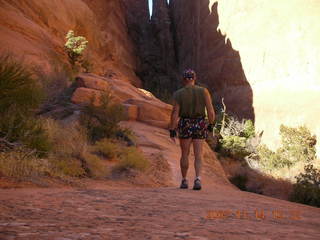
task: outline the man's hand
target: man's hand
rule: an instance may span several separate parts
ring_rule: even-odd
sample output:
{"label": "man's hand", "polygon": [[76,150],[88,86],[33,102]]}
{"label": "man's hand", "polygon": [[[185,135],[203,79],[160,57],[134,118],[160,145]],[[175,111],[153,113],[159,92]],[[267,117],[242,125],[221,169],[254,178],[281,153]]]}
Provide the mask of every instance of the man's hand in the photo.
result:
{"label": "man's hand", "polygon": [[177,130],[171,129],[168,131],[170,132],[170,136],[171,140],[175,143],[175,138],[177,134],[176,135],[176,131]]}
{"label": "man's hand", "polygon": [[213,126],[214,128],[213,123],[209,123],[207,128],[210,133],[214,132],[213,131]]}

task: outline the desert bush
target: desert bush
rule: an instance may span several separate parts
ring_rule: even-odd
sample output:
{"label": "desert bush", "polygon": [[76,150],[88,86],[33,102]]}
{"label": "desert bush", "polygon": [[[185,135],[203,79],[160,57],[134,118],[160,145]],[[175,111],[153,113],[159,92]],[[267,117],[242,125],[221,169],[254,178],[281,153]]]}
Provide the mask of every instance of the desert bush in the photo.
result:
{"label": "desert bush", "polygon": [[26,148],[16,147],[13,151],[0,152],[0,175],[10,177],[14,177],[18,179],[28,177],[48,175],[50,172],[50,167],[48,161],[45,159],[40,159],[34,155],[34,151]]}
{"label": "desert bush", "polygon": [[49,154],[48,158],[50,163],[53,170],[53,175],[58,176],[63,176],[82,177],[90,175],[90,170],[87,165],[86,158],[88,151],[88,143],[86,130],[81,126],[77,124],[69,125],[63,125],[58,121],[51,119],[46,119],[45,124],[45,128],[48,133],[52,148]]}
{"label": "desert bush", "polygon": [[109,159],[119,158],[121,152],[121,148],[118,143],[113,142],[109,139],[105,138],[97,142],[96,143],[94,147],[94,151],[103,156]]}
{"label": "desert bush", "polygon": [[256,134],[254,125],[252,121],[244,119],[240,121],[237,118],[227,115],[224,110],[217,118],[214,130],[219,139],[218,144],[216,150],[223,155],[232,157],[238,159],[244,159],[248,156],[255,153],[259,144],[260,144],[261,134]]}
{"label": "desert bush", "polygon": [[310,130],[305,126],[300,126],[296,128],[281,125],[280,128],[281,141],[282,147],[278,150],[283,157],[288,159],[292,164],[302,161],[307,162],[314,160],[316,156],[316,147],[315,149],[316,141],[316,136],[311,134]]}
{"label": "desert bush", "polygon": [[149,165],[148,161],[139,150],[135,147],[127,147],[122,149],[124,150],[121,152],[119,161],[115,167],[114,170],[119,171],[123,171],[127,170],[134,169],[141,171],[142,171],[146,170]]}
{"label": "desert bush", "polygon": [[312,163],[307,163],[304,168],[304,172],[299,174],[296,178],[297,182],[294,186],[293,191],[290,197],[290,201],[297,202],[313,206],[320,207],[320,169],[315,169]]}
{"label": "desert bush", "polygon": [[53,157],[49,158],[50,168],[50,176],[64,178],[65,176],[76,177],[83,177],[87,176],[86,170],[84,169],[80,160],[75,158],[70,158],[65,157],[61,158],[51,158]]}
{"label": "desert bush", "polygon": [[47,135],[43,128],[42,120],[34,117],[35,111],[39,106],[43,98],[42,88],[37,84],[29,70],[25,68],[22,62],[15,60],[9,55],[0,56],[0,111],[2,115],[0,121],[0,139],[4,140],[13,144],[24,145],[28,148],[37,150],[36,154],[42,157],[46,155],[50,149],[50,145],[48,141]]}
{"label": "desert bush", "polygon": [[42,89],[32,76],[31,71],[27,69],[21,61],[14,59],[10,54],[0,55],[0,110],[3,114],[14,106],[16,110],[25,114],[29,114],[36,108],[37,108],[43,99]]}
{"label": "desert bush", "polygon": [[102,178],[107,177],[108,173],[108,171],[102,160],[97,156],[93,154],[89,153],[88,153],[84,156],[86,163],[86,165],[89,171],[88,170],[89,174],[88,175],[92,178]]}
{"label": "desert bush", "polygon": [[50,141],[52,145],[52,148],[50,152],[50,156],[53,156],[57,158],[77,158],[78,156],[82,156],[86,153],[88,149],[87,134],[85,129],[81,126],[77,124],[67,124],[65,125],[56,120],[50,119],[45,119],[45,128],[48,134]]}
{"label": "desert bush", "polygon": [[122,105],[112,102],[112,97],[109,91],[106,91],[101,97],[99,106],[94,106],[94,101],[95,97],[93,96],[89,105],[84,108],[81,115],[80,119],[82,125],[86,127],[90,140],[94,142],[103,138],[110,138],[114,137],[122,131],[121,127],[117,124],[124,119],[124,109]]}
{"label": "desert bush", "polygon": [[285,158],[281,155],[281,151],[277,151],[275,152],[271,150],[264,144],[263,144],[258,147],[258,159],[261,170],[262,169],[267,172],[271,172],[275,169],[277,169],[285,167],[289,167],[293,164],[286,158]]}
{"label": "desert bush", "polygon": [[295,128],[282,125],[280,127],[281,143],[280,147],[275,151],[270,150],[266,145],[261,145],[258,149],[257,153],[259,164],[263,170],[271,172],[275,169],[278,169],[286,167],[290,168],[300,162],[308,163],[316,158],[316,151],[315,147],[316,143],[316,136],[311,134],[311,132],[304,126],[302,126]]}
{"label": "desert bush", "polygon": [[66,36],[67,41],[65,44],[65,48],[69,58],[71,65],[74,66],[79,61],[82,56],[83,53],[87,46],[88,42],[85,37],[81,36],[75,36],[74,31],[70,29]]}

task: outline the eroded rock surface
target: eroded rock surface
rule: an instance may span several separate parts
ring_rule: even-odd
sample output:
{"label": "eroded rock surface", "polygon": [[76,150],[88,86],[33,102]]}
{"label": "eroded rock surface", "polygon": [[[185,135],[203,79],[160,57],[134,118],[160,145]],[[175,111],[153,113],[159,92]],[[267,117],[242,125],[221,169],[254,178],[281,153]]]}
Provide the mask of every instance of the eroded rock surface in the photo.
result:
{"label": "eroded rock surface", "polygon": [[140,80],[134,73],[137,62],[132,42],[128,37],[124,6],[121,1],[114,0],[112,1],[89,1],[81,0],[77,1],[59,0],[55,1],[35,0],[23,0],[19,1],[1,0],[0,15],[0,37],[1,53],[7,51],[25,59],[31,67],[35,67],[48,73],[57,69],[61,69],[68,64],[67,56],[64,50],[64,45],[66,41],[65,36],[69,30],[74,30],[76,35],[80,35],[86,37],[89,42],[88,48],[85,55],[93,66],[93,72],[103,75],[108,75],[110,71],[122,75],[123,81],[129,81],[137,86],[141,86]]}

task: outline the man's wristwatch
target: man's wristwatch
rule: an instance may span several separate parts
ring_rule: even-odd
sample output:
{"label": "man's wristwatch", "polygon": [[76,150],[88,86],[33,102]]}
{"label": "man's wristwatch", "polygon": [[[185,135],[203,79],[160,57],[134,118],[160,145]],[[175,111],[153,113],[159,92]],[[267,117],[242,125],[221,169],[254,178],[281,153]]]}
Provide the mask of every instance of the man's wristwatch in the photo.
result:
{"label": "man's wristwatch", "polygon": [[169,130],[170,134],[171,139],[172,138],[176,137],[177,133],[176,135],[176,130],[175,129],[171,129]]}
{"label": "man's wristwatch", "polygon": [[214,127],[213,123],[209,123],[207,128],[209,132],[213,132],[213,127]]}

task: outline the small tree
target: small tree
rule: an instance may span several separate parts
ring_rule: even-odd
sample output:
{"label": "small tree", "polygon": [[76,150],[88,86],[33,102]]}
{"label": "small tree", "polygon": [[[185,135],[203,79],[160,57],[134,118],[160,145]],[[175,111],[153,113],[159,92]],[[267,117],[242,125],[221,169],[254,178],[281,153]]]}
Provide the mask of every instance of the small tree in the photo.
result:
{"label": "small tree", "polygon": [[73,30],[69,30],[69,31],[66,36],[67,41],[65,44],[65,48],[67,52],[71,65],[74,67],[77,62],[81,61],[81,58],[83,53],[87,46],[88,42],[85,37],[81,36],[75,36]]}
{"label": "small tree", "polygon": [[295,177],[297,181],[297,182],[294,186],[292,194],[290,196],[290,201],[297,202],[310,205],[313,206],[320,207],[320,169],[316,169],[313,165],[313,164],[309,162],[305,165],[304,169],[304,173],[300,173],[299,175]]}
{"label": "small tree", "polygon": [[316,159],[316,144],[317,140],[315,135],[312,135],[309,129],[305,126],[300,126],[296,128],[281,125],[280,127],[281,143],[280,147],[275,151],[268,149],[266,145],[261,145],[258,149],[258,157],[260,166],[266,170],[270,172],[275,169],[286,167],[290,167],[294,165],[298,162],[308,163]]}

